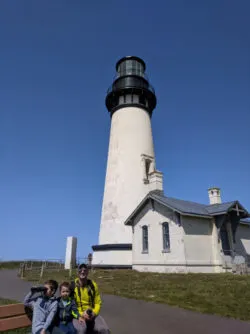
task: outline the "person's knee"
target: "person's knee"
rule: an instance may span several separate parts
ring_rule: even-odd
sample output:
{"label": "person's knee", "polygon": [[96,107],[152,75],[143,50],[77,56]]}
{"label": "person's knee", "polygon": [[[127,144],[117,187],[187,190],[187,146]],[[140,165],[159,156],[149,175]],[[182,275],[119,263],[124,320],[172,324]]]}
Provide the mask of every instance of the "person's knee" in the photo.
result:
{"label": "person's knee", "polygon": [[110,334],[110,330],[106,328],[101,328],[98,330],[98,334]]}
{"label": "person's knee", "polygon": [[76,333],[83,334],[87,333],[86,332],[86,326],[82,325],[84,324],[79,323],[79,321],[75,319],[73,321],[73,327],[76,331]]}
{"label": "person's knee", "polygon": [[76,329],[75,328],[75,333],[81,334],[85,334],[86,332],[86,328],[81,327],[83,328],[79,327]]}
{"label": "person's knee", "polygon": [[86,332],[86,328],[82,327],[78,326],[80,327],[75,328],[76,333],[81,334],[85,334]]}
{"label": "person's knee", "polygon": [[105,323],[105,326],[103,323],[103,326],[98,326],[98,328],[95,328],[96,332],[99,334],[110,334],[110,331]]}

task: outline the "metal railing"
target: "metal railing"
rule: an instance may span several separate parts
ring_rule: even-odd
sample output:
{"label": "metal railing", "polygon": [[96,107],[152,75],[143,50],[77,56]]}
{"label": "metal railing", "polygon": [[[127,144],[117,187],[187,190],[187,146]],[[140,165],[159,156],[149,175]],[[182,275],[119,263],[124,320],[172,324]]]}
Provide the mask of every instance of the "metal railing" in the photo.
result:
{"label": "metal railing", "polygon": [[149,79],[148,75],[144,72],[137,71],[133,70],[128,70],[130,71],[125,71],[121,73],[117,72],[116,73],[113,77],[113,81],[114,81],[119,78],[121,78],[125,76],[136,76],[141,77],[148,81],[149,81]]}
{"label": "metal railing", "polygon": [[[147,89],[153,93],[154,94],[155,94],[155,90],[152,85],[148,84],[148,87],[146,89]],[[126,86],[123,88],[130,89],[135,89],[139,90],[137,89],[141,88],[135,85],[134,86],[130,85],[131,86]],[[113,91],[113,85],[112,85],[108,88],[107,93],[107,95]],[[141,89],[145,89],[145,88],[142,87]],[[114,91],[118,90],[119,89],[115,89]]]}
{"label": "metal railing", "polygon": [[222,264],[223,268],[228,272],[232,272],[236,274],[250,274],[250,259],[249,255],[241,251],[237,250],[221,250]]}

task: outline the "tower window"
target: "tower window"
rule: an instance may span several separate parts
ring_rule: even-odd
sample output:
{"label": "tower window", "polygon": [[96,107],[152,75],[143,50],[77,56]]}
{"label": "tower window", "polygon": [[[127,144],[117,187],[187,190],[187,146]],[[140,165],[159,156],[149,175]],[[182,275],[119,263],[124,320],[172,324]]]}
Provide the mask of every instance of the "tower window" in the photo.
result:
{"label": "tower window", "polygon": [[142,228],[142,252],[147,253],[148,251],[148,226],[144,225]]}
{"label": "tower window", "polygon": [[148,180],[148,178],[150,167],[151,161],[147,159],[145,161],[145,166],[146,176]]}
{"label": "tower window", "polygon": [[145,96],[140,95],[139,98],[139,103],[143,105],[146,105],[146,100]]}
{"label": "tower window", "polygon": [[124,96],[122,95],[120,96],[119,97],[119,104],[124,104]]}
{"label": "tower window", "polygon": [[130,94],[126,94],[125,97],[125,103],[131,103],[132,101],[132,95]]}
{"label": "tower window", "polygon": [[133,103],[139,103],[139,96],[137,95],[133,95]]}
{"label": "tower window", "polygon": [[149,183],[149,174],[154,171],[155,167],[154,162],[154,158],[150,156],[143,154],[142,153],[143,169],[143,181],[145,184]]}

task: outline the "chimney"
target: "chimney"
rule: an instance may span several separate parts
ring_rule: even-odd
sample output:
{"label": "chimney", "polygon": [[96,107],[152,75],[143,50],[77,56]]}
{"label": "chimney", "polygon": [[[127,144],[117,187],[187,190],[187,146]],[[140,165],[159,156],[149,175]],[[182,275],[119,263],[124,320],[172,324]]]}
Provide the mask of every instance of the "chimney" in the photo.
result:
{"label": "chimney", "polygon": [[213,188],[209,188],[208,191],[210,205],[216,204],[220,204],[222,203],[221,198],[221,193],[220,188],[216,187],[211,187]]}
{"label": "chimney", "polygon": [[162,194],[163,194],[163,173],[159,171],[155,170],[149,174],[149,183],[150,191],[156,191]]}

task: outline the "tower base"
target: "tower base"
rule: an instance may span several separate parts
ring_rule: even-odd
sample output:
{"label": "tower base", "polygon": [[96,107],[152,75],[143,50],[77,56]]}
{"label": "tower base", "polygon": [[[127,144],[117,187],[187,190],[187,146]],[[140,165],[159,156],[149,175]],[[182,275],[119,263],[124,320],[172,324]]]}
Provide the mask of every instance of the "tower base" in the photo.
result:
{"label": "tower base", "polygon": [[95,268],[116,269],[132,269],[132,244],[104,244],[100,245],[96,245],[92,246],[93,252],[92,266]]}

